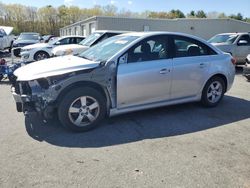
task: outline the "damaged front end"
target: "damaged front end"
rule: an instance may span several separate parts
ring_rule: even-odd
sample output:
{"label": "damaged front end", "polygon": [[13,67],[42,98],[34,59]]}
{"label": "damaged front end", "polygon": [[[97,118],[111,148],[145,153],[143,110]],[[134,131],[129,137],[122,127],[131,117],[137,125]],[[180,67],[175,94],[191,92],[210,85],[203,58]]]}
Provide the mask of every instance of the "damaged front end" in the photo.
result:
{"label": "damaged front end", "polygon": [[70,77],[71,75],[69,74],[65,74],[67,75],[63,75],[46,78],[41,78],[36,80],[26,81],[17,81],[11,90],[12,90],[12,94],[16,103],[16,108],[18,112],[22,112],[26,115],[27,115],[34,112],[37,113],[42,116],[46,119],[48,119],[52,118],[56,107],[55,103],[56,97],[58,94],[61,87],[58,83],[63,80]]}

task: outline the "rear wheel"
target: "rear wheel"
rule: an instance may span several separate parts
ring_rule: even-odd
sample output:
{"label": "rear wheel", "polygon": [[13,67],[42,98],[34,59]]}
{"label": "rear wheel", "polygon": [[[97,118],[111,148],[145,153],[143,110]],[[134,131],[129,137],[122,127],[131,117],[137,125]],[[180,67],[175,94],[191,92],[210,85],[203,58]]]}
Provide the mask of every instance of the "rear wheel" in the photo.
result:
{"label": "rear wheel", "polygon": [[95,89],[87,87],[83,87],[85,88],[81,88],[73,90],[72,90],[68,93],[65,96],[61,101],[58,110],[58,116],[60,121],[65,127],[70,129],[74,131],[81,132],[90,130],[97,126],[99,122],[103,119],[106,113],[106,110],[105,99],[101,93]]}
{"label": "rear wheel", "polygon": [[37,62],[38,61],[45,59],[48,59],[50,57],[48,53],[43,51],[41,51],[37,52],[34,56],[34,58]]}
{"label": "rear wheel", "polygon": [[207,82],[203,90],[202,95],[201,101],[204,106],[211,107],[217,106],[223,97],[225,92],[225,83],[223,79],[219,77],[213,77]]}

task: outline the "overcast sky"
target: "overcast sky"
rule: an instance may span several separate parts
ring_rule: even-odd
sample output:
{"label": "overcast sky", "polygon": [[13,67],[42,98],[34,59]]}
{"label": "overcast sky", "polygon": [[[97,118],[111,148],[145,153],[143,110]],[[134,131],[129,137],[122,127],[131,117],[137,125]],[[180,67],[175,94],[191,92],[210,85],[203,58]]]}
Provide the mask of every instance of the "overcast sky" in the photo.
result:
{"label": "overcast sky", "polygon": [[116,6],[120,9],[125,8],[129,10],[137,12],[141,12],[146,10],[155,11],[168,11],[172,9],[179,9],[186,14],[193,10],[203,10],[206,12],[210,12],[214,11],[227,13],[227,15],[232,14],[237,14],[239,11],[245,17],[250,17],[250,0],[33,0],[35,1],[29,0],[0,0],[2,2],[6,4],[11,3],[19,3],[24,5],[31,6],[40,7],[48,5],[59,6],[63,4],[68,5],[74,5],[78,6],[82,8],[90,8],[96,5],[105,5],[112,4]]}

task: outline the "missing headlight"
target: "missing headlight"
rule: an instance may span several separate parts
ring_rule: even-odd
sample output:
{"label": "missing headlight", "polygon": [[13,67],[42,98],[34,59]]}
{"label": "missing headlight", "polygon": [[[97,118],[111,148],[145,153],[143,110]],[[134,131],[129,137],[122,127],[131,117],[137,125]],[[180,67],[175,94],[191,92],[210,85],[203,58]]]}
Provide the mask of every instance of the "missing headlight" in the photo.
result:
{"label": "missing headlight", "polygon": [[48,89],[49,87],[49,83],[47,79],[45,78],[40,78],[42,79],[38,79],[37,82],[39,83],[40,87],[44,89]]}

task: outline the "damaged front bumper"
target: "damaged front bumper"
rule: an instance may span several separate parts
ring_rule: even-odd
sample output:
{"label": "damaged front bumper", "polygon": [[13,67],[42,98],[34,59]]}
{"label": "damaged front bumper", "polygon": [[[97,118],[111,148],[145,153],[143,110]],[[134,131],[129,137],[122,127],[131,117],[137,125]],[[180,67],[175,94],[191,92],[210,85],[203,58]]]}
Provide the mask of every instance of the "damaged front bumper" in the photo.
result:
{"label": "damaged front bumper", "polygon": [[38,85],[40,84],[33,85],[32,88],[28,82],[17,82],[16,85],[11,88],[12,95],[16,103],[16,109],[18,112],[22,112],[26,115],[32,113],[37,113],[42,116],[46,119],[50,119],[55,108],[54,104],[48,102],[43,95],[46,93],[41,91],[39,91],[43,89]]}

